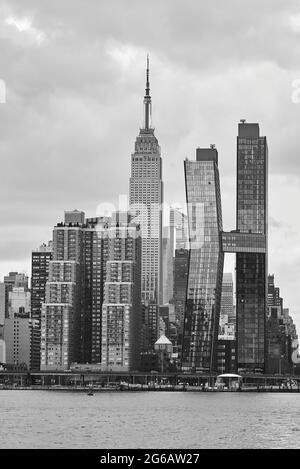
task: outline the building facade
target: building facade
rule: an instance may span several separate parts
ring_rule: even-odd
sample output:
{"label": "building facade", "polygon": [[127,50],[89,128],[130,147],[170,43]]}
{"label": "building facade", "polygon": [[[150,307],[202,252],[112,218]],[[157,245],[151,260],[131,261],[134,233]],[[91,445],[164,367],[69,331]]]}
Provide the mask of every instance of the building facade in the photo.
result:
{"label": "building facade", "polygon": [[174,285],[173,298],[175,310],[175,318],[179,333],[182,337],[184,321],[184,316],[186,296],[188,274],[189,256],[189,250],[182,248],[175,250],[174,265]]}
{"label": "building facade", "polygon": [[265,371],[266,353],[265,340],[266,332],[265,328],[267,304],[267,244],[268,226],[267,222],[268,212],[268,153],[266,137],[260,136],[259,125],[241,121],[239,124],[237,144],[237,231],[241,234],[259,235],[265,242],[264,252],[249,252],[245,251],[236,253],[236,297],[237,319],[237,365],[239,370],[254,371]]}
{"label": "building facade", "polygon": [[217,371],[219,374],[228,373],[236,373],[236,340],[232,339],[231,340],[225,339],[219,339],[217,347]]}
{"label": "building facade", "polygon": [[107,234],[109,243],[108,250],[107,271],[104,289],[104,302],[102,308],[102,341],[101,370],[106,371],[122,371],[126,372],[138,369],[140,362],[141,332],[142,314],[140,288],[141,282],[141,247],[140,228],[131,224],[127,213],[125,221],[123,212],[123,221],[119,220],[108,229]]}
{"label": "building facade", "polygon": [[8,317],[8,293],[7,288],[4,282],[1,282],[0,285],[0,326],[2,325],[3,327],[5,318]]}
{"label": "building facade", "polygon": [[235,334],[236,320],[234,307],[233,302],[233,277],[232,273],[223,273],[222,289],[221,298],[220,318],[219,325],[219,339],[235,340]]}
{"label": "building facade", "polygon": [[13,317],[5,319],[4,334],[4,339],[6,350],[6,364],[12,367],[20,368],[30,370],[39,370],[39,357],[37,343],[40,337],[39,330],[39,325],[37,321],[28,318]]}
{"label": "building facade", "polygon": [[266,328],[266,342],[267,354],[266,371],[269,373],[275,373],[279,374],[286,373],[291,373],[293,370],[293,366],[299,362],[298,349],[298,338],[295,326],[289,313],[289,309],[283,307],[283,299],[280,295],[280,291],[279,287],[275,286],[274,275],[268,275],[268,306]]}
{"label": "building facade", "polygon": [[136,221],[141,226],[142,252],[141,289],[142,302],[162,302],[162,213],[163,193],[162,170],[162,161],[160,147],[157,139],[154,133],[154,129],[151,125],[151,101],[149,79],[149,62],[147,62],[147,71],[146,90],[144,100],[144,123],[136,140],[135,145],[135,150],[131,158],[131,172],[129,192],[129,200],[131,213],[135,215]]}
{"label": "building facade", "polygon": [[8,276],[4,276],[4,282],[8,289],[8,291],[11,291],[13,287],[22,288],[26,291],[28,290],[28,277],[27,275],[23,273],[13,272],[9,272]]}
{"label": "building facade", "polygon": [[[44,244],[37,249],[32,251],[31,272],[31,318],[36,321],[38,325],[37,327],[40,335],[41,327],[41,321],[42,305],[46,299],[46,283],[48,279],[49,275],[49,264],[52,258],[52,242],[50,241],[48,245]],[[39,357],[38,361],[40,366],[40,336],[37,345],[38,349],[36,353],[38,353]]]}
{"label": "building facade", "polygon": [[53,232],[53,258],[49,265],[49,278],[46,285],[46,300],[42,308],[41,361],[41,369],[68,369],[72,362],[82,363],[101,364],[101,345],[103,290],[106,273],[106,264],[108,253],[108,238],[106,234],[109,224],[109,218],[105,217],[86,219],[83,212],[75,210],[67,212],[63,223],[58,223]]}
{"label": "building facade", "polygon": [[27,290],[23,287],[13,287],[8,293],[8,317],[12,318],[17,316],[22,317],[29,317],[31,312],[31,294],[29,290]]}
{"label": "building facade", "polygon": [[190,249],[188,275],[182,351],[182,370],[193,371],[210,371],[216,369],[216,357],[219,321],[224,257],[221,244],[222,221],[219,174],[218,167],[218,151],[213,147],[205,149],[198,148],[196,152],[196,161],[185,160],[185,171],[186,193],[188,213]]}

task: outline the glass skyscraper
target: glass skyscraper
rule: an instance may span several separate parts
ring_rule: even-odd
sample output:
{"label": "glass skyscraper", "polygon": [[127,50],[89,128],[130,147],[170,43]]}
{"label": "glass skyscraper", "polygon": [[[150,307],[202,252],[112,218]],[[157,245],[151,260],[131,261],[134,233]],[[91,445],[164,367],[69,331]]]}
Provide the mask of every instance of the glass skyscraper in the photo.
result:
{"label": "glass skyscraper", "polygon": [[260,247],[249,246],[248,250],[244,249],[236,254],[236,296],[237,318],[237,344],[238,370],[253,371],[265,371],[265,328],[267,304],[267,236],[268,232],[267,219],[267,196],[268,154],[266,138],[260,136],[258,124],[248,123],[242,120],[238,127],[237,150],[237,233],[243,234],[248,233],[249,240],[256,238],[260,240]]}
{"label": "glass skyscraper", "polygon": [[182,369],[188,371],[209,371],[216,368],[216,349],[217,345],[224,257],[222,250],[222,241],[221,237],[222,223],[221,202],[218,163],[218,151],[213,147],[205,149],[197,148],[195,161],[186,160],[184,164],[185,170],[186,195],[188,214],[190,248],[185,315],[182,351]]}
{"label": "glass skyscraper", "polygon": [[241,121],[239,125],[237,143],[237,196],[236,229],[230,232],[222,232],[221,204],[217,152],[214,148],[197,150],[196,162],[185,161],[186,198],[187,196],[190,248],[182,356],[182,368],[193,371],[214,370],[217,338],[217,331],[219,326],[220,306],[224,254],[228,252],[236,254],[236,313],[237,367],[238,371],[265,372],[266,355],[267,270],[268,204],[267,200],[268,188],[268,154],[266,138],[260,136],[258,124]]}

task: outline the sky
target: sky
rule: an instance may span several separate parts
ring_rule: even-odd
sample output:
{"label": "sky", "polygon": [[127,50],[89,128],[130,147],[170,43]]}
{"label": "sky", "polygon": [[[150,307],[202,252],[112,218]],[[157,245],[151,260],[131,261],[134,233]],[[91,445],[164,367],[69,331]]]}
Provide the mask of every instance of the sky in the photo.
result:
{"label": "sky", "polygon": [[[259,123],[261,134],[267,137],[269,149],[269,273],[275,274],[275,280],[300,332],[300,222],[298,207],[300,200],[300,134],[299,129],[300,107],[300,5],[298,0],[205,1],[183,0],[46,0],[0,0],[0,265],[0,279],[10,271],[30,272],[31,251],[51,239],[53,226],[63,219],[64,210],[84,210],[87,216],[100,215],[104,203],[116,205],[119,194],[128,194],[131,155],[138,130],[142,126],[146,57],[150,54],[150,79],[155,133],[161,146],[165,199],[169,204],[184,203],[183,159],[195,157],[195,148],[216,144],[219,154],[224,230],[235,230],[236,152],[237,125],[240,119]],[[235,259],[231,256],[226,261],[226,269],[233,268]]]}

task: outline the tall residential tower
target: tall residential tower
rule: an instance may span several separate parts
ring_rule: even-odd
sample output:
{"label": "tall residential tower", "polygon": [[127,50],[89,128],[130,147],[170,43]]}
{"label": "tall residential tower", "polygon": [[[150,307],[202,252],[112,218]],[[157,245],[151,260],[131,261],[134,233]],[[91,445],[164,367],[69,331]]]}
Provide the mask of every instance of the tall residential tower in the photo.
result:
{"label": "tall residential tower", "polygon": [[238,369],[245,369],[249,371],[259,370],[265,371],[266,352],[265,341],[265,329],[267,305],[267,245],[268,225],[267,221],[268,213],[267,197],[268,189],[267,179],[268,175],[268,153],[266,137],[260,136],[259,125],[255,123],[247,123],[242,120],[238,128],[237,151],[237,232],[241,234],[250,234],[249,240],[253,234],[261,237],[265,247],[264,252],[259,252],[255,249],[244,250],[236,254],[236,296],[237,318],[237,345]]}

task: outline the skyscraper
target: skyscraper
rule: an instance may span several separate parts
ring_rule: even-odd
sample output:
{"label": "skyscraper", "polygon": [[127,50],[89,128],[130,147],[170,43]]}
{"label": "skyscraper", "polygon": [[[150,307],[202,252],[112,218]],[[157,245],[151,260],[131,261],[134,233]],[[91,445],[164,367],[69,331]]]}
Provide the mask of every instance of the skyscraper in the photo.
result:
{"label": "skyscraper", "polygon": [[213,370],[216,366],[216,356],[223,270],[223,256],[221,240],[222,222],[220,189],[218,165],[218,151],[213,147],[205,149],[197,148],[195,161],[186,160],[184,164],[185,170],[186,193],[188,214],[190,249],[188,277],[182,352],[182,370],[199,371],[206,371]]}
{"label": "skyscraper", "polygon": [[99,218],[85,219],[85,213],[76,211],[66,212],[64,223],[58,223],[53,232],[53,259],[49,264],[49,277],[46,287],[46,300],[42,308],[42,315],[41,362],[43,369],[68,368],[72,361],[83,363],[101,363],[101,331],[103,292],[106,270],[108,238],[105,234],[109,225],[109,218]]}
{"label": "skyscraper", "polygon": [[266,353],[265,338],[266,330],[265,326],[267,302],[267,197],[268,154],[266,138],[260,136],[258,124],[247,123],[243,120],[239,125],[237,144],[237,192],[236,229],[230,232],[222,232],[221,200],[217,162],[217,153],[214,148],[197,150],[197,162],[185,161],[186,189],[188,208],[190,246],[188,280],[182,358],[182,366],[187,369],[206,370],[215,368],[215,354],[220,311],[221,288],[224,252],[236,253],[236,304],[237,368],[241,371],[261,372],[265,370]]}
{"label": "skyscraper", "polygon": [[36,321],[36,334],[39,334],[39,339],[37,342],[37,346],[38,350],[34,353],[39,356],[38,363],[38,369],[40,365],[40,341],[41,319],[41,315],[42,305],[45,301],[46,285],[49,274],[49,264],[52,258],[52,242],[49,242],[48,245],[44,244],[32,252],[31,288],[31,318]]}
{"label": "skyscraper", "polygon": [[131,213],[136,215],[136,221],[140,224],[142,241],[142,255],[141,288],[142,302],[162,302],[162,296],[162,212],[161,205],[163,201],[162,164],[160,149],[157,139],[154,134],[154,129],[151,125],[151,102],[149,78],[149,59],[147,59],[146,87],[144,101],[144,123],[136,139],[135,146],[135,150],[131,158],[131,166],[130,189],[129,200]]}
{"label": "skyscraper", "polygon": [[46,286],[46,293],[45,302],[42,306],[41,323],[41,370],[62,369],[68,369],[71,363],[77,360],[80,355],[79,347],[80,335],[80,295],[83,239],[82,230],[84,216],[83,212],[77,212],[77,221],[70,222],[65,212],[65,223],[58,223],[53,232],[53,258],[49,264],[49,276]]}
{"label": "skyscraper", "polygon": [[41,306],[45,299],[45,289],[49,274],[49,263],[52,258],[52,242],[49,242],[48,245],[44,244],[37,249],[32,252],[32,259],[31,292],[31,317],[39,321],[40,323],[41,315]]}
{"label": "skyscraper", "polygon": [[83,232],[83,255],[81,281],[81,285],[80,328],[81,332],[80,337],[80,355],[79,359],[81,363],[86,363],[99,364],[101,360],[102,313],[102,306],[104,298],[104,284],[106,277],[106,264],[108,257],[108,248],[109,242],[107,233],[110,223],[110,217],[87,218]]}
{"label": "skyscraper", "polygon": [[267,196],[268,186],[267,182],[268,170],[268,153],[266,137],[260,137],[259,124],[247,123],[242,120],[239,124],[237,144],[237,231],[241,234],[250,233],[250,240],[252,234],[260,235],[265,244],[264,252],[258,252],[253,249],[244,250],[236,253],[236,297],[237,319],[237,347],[238,369],[245,369],[249,371],[259,370],[264,371],[266,355],[265,342],[265,327],[267,304],[267,242],[268,228],[267,219],[268,213]]}
{"label": "skyscraper", "polygon": [[102,345],[101,366],[102,370],[123,371],[127,372],[138,368],[140,359],[141,331],[141,325],[142,313],[140,296],[141,274],[141,244],[139,227],[131,224],[127,213],[115,213],[117,219],[107,231],[108,241],[108,254],[106,279],[104,289],[104,301],[102,309]]}

